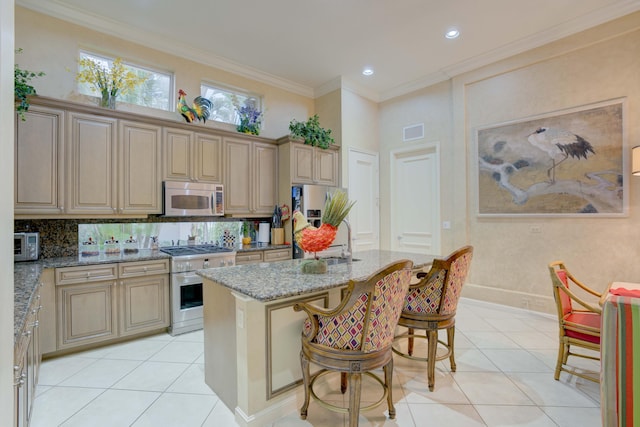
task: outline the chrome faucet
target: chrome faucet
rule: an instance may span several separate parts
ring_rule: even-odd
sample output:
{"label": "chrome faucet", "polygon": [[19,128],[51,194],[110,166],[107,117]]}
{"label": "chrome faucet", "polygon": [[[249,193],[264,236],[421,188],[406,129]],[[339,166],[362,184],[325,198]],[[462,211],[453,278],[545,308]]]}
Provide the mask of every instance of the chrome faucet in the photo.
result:
{"label": "chrome faucet", "polygon": [[349,263],[353,262],[352,261],[352,242],[351,227],[349,222],[347,219],[343,219],[343,223],[347,226],[348,236],[347,250],[346,254],[344,251],[344,247],[343,245],[341,256],[341,258],[347,258]]}

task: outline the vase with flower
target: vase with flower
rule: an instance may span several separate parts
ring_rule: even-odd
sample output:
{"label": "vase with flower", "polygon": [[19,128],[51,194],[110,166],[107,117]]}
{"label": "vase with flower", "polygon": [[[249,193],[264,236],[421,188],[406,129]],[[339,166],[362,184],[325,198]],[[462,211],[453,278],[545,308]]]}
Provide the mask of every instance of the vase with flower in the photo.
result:
{"label": "vase with flower", "polygon": [[257,109],[254,98],[248,98],[241,106],[237,99],[234,99],[234,105],[239,118],[240,123],[237,126],[237,131],[243,133],[255,135],[259,135],[263,115],[261,111]]}
{"label": "vase with flower", "polygon": [[101,96],[99,102],[100,107],[115,109],[117,97],[134,91],[136,87],[146,81],[147,77],[138,75],[124,65],[121,58],[115,58],[111,64],[105,61],[100,61],[90,57],[83,57],[78,62],[80,66],[80,70],[76,76],[76,80],[81,83],[87,83],[93,92],[99,92]]}

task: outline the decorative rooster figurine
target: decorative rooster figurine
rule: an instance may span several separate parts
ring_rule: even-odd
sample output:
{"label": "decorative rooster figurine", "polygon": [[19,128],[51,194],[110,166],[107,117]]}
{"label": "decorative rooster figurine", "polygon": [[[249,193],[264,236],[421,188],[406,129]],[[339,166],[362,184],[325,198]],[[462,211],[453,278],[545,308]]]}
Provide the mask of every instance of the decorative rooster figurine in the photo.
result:
{"label": "decorative rooster figurine", "polygon": [[196,97],[193,102],[193,107],[189,107],[185,98],[187,94],[181,89],[179,91],[179,101],[177,105],[178,110],[188,123],[190,123],[197,119],[198,121],[202,120],[205,124],[210,115],[213,105],[211,101],[200,96]]}
{"label": "decorative rooster figurine", "polygon": [[335,238],[337,233],[337,228],[352,208],[355,202],[349,202],[347,195],[344,191],[338,190],[331,196],[326,201],[322,217],[322,223],[320,227],[315,227],[311,225],[300,211],[296,211],[293,215],[294,225],[294,237],[298,245],[306,252],[313,252],[316,259],[319,259],[315,253],[326,249],[331,245]]}

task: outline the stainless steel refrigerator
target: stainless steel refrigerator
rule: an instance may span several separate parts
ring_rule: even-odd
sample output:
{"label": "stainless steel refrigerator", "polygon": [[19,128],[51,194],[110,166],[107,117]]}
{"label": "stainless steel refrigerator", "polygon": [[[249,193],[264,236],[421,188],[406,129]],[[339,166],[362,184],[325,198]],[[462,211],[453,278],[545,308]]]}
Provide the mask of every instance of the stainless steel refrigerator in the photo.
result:
{"label": "stainless steel refrigerator", "polygon": [[[330,195],[341,188],[335,187],[316,185],[301,185],[292,187],[292,211],[298,210],[304,214],[307,219],[313,226],[318,227],[322,224],[321,220],[325,203],[329,194]],[[344,222],[338,228],[336,238],[330,248],[324,251],[316,253],[319,257],[340,256],[343,250],[347,251],[348,235],[347,227]],[[296,244],[294,236],[292,236],[293,252],[293,258],[305,258],[313,257],[313,254],[305,254],[303,250]]]}

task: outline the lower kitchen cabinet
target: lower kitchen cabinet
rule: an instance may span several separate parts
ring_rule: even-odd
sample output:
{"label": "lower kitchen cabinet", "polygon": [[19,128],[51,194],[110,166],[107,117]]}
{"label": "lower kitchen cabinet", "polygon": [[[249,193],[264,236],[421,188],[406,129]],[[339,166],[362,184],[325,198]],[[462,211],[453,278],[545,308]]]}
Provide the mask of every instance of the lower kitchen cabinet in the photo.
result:
{"label": "lower kitchen cabinet", "polygon": [[39,292],[29,307],[24,329],[16,344],[14,352],[14,426],[24,427],[29,425],[32,411],[32,407],[37,381],[41,358],[41,352],[39,346],[39,312],[41,307]]}
{"label": "lower kitchen cabinet", "polygon": [[85,284],[58,286],[57,291],[58,311],[57,315],[58,333],[58,349],[64,349],[83,344],[88,344],[111,339],[117,337],[117,310],[115,294],[117,281],[89,281]]}
{"label": "lower kitchen cabinet", "polygon": [[169,260],[156,260],[113,264],[105,264],[90,266],[57,268],[56,273],[56,286],[57,308],[56,312],[57,332],[57,350],[64,350],[82,345],[93,344],[161,329],[167,327],[170,321],[169,292]]}
{"label": "lower kitchen cabinet", "polygon": [[153,275],[121,280],[119,288],[121,313],[119,326],[120,336],[128,336],[168,326],[170,321],[169,292],[169,280],[168,275]]}

